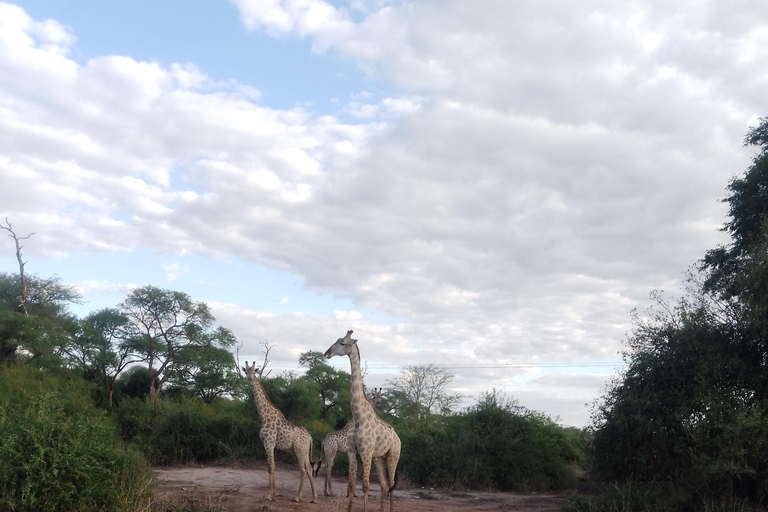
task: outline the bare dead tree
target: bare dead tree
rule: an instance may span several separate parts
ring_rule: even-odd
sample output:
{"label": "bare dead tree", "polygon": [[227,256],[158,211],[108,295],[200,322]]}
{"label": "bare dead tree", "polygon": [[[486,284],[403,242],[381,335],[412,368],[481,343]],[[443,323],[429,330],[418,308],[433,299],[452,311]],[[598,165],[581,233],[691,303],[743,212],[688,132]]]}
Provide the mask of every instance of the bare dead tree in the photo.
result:
{"label": "bare dead tree", "polygon": [[27,263],[23,261],[21,249],[23,248],[19,241],[28,239],[35,234],[34,232],[24,237],[19,237],[12,228],[12,225],[7,218],[5,220],[6,226],[0,225],[0,229],[10,232],[8,236],[14,239],[16,250],[16,255],[19,265],[22,293],[20,304],[16,308],[27,316],[26,304],[27,298],[28,297],[25,273],[24,272],[24,268]]}
{"label": "bare dead tree", "polygon": [[260,369],[255,370],[259,377],[259,378],[263,378],[267,376],[271,373],[271,368],[265,375],[264,372],[269,362],[268,357],[270,352],[272,348],[276,347],[276,345],[270,345],[266,340],[260,343],[264,348],[264,360],[262,365]]}
{"label": "bare dead tree", "polygon": [[244,348],[243,347],[243,343],[239,342],[235,350],[236,368],[239,374],[240,372],[241,365],[239,359],[239,355],[240,349]]}

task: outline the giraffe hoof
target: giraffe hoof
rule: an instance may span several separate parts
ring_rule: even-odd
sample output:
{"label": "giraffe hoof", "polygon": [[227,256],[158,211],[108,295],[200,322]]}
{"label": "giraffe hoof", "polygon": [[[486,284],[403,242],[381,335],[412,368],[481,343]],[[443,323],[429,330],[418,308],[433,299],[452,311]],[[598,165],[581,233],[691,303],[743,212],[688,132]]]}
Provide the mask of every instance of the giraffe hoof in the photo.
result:
{"label": "giraffe hoof", "polygon": [[296,497],[295,499],[294,497],[294,501],[298,503],[299,502],[301,501],[299,497]]}

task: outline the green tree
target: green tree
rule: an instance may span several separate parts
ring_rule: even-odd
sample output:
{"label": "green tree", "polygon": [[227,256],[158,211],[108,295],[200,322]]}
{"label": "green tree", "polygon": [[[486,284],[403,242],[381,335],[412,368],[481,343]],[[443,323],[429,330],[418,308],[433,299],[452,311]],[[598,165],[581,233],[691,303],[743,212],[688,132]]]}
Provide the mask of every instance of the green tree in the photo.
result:
{"label": "green tree", "polygon": [[621,480],[670,481],[681,494],[673,497],[695,507],[694,500],[721,500],[727,503],[740,499],[761,503],[768,497],[768,445],[764,433],[768,426],[768,233],[768,120],[762,119],[759,127],[751,129],[744,143],[761,147],[745,175],[731,180],[725,202],[729,204],[728,220],[722,229],[732,235],[730,244],[709,250],[687,278],[687,295],[672,306],[656,295],[655,305],[645,318],[635,315],[634,328],[627,340],[626,371],[608,389],[593,415],[593,440],[594,469],[606,479]]}
{"label": "green tree", "polygon": [[261,379],[262,384],[270,400],[285,416],[288,420],[304,425],[318,417],[323,406],[316,384],[312,380],[298,376],[292,372],[284,372],[276,377]]}
{"label": "green tree", "polygon": [[107,308],[91,313],[79,321],[80,330],[72,341],[64,350],[68,364],[80,372],[88,380],[99,383],[105,391],[107,407],[112,407],[115,384],[120,374],[130,365],[140,360],[133,352],[133,344],[130,339],[126,339],[126,327],[128,323],[127,317],[114,308]]}
{"label": "green tree", "polygon": [[350,374],[337,370],[327,363],[323,353],[316,351],[309,351],[301,354],[299,358],[299,365],[307,369],[304,377],[315,383],[323,403],[319,416],[322,420],[329,421],[334,428],[341,422],[345,424],[351,417],[350,402]]}
{"label": "green tree", "polygon": [[20,311],[18,307],[22,300],[22,284],[19,276],[0,272],[0,363],[10,363],[18,360],[42,367],[60,364],[59,354],[72,340],[77,330],[76,318],[68,310],[68,305],[79,303],[81,296],[72,288],[62,284],[59,278],[40,278],[34,275],[26,276],[26,295],[24,311]]}
{"label": "green tree", "polygon": [[208,357],[222,352],[206,351],[206,347],[225,348],[234,345],[234,337],[228,331],[213,327],[214,318],[205,302],[194,302],[187,293],[161,289],[151,285],[133,290],[120,306],[120,310],[129,320],[127,327],[128,338],[134,341],[133,349],[148,365],[150,380],[148,395],[151,402],[156,400],[164,384],[176,373],[195,373],[194,369],[201,360],[201,352],[205,352]]}
{"label": "green tree", "polygon": [[209,404],[219,397],[235,394],[238,385],[239,375],[237,371],[235,360],[230,348],[236,344],[236,338],[229,329],[219,327],[202,336],[205,342],[200,345],[185,351],[177,362],[177,370],[170,381],[176,386],[186,390]]}

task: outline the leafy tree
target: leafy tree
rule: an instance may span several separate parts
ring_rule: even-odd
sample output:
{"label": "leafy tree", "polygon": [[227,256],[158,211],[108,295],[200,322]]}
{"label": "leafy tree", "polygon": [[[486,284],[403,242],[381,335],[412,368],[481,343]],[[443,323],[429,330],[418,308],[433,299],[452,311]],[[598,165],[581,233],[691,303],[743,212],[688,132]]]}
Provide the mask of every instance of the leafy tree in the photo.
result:
{"label": "leafy tree", "polygon": [[204,344],[184,352],[177,362],[178,369],[172,377],[172,383],[178,387],[185,389],[210,404],[217,398],[233,394],[238,386],[239,377],[234,357],[228,349],[236,344],[236,339],[230,330],[220,327],[210,332]]}
{"label": "leafy tree", "polygon": [[151,401],[156,400],[164,384],[177,372],[194,374],[201,360],[201,351],[205,352],[207,357],[224,355],[219,351],[208,351],[205,347],[224,348],[234,345],[234,336],[228,331],[213,327],[214,318],[206,304],[202,302],[193,302],[187,293],[161,289],[151,285],[133,290],[121,305],[120,310],[129,320],[127,327],[128,337],[134,341],[133,349],[148,365],[150,379],[149,396]]}
{"label": "leafy tree", "polygon": [[768,424],[768,210],[768,120],[761,118],[761,124],[748,133],[744,143],[761,147],[745,175],[731,180],[725,202],[729,204],[728,218],[723,229],[731,235],[731,243],[708,251],[689,276],[687,295],[672,306],[656,295],[656,303],[645,319],[635,315],[633,331],[627,341],[627,370],[607,391],[594,413],[594,469],[605,478],[623,481],[630,479],[671,481],[682,494],[674,497],[690,507],[694,499],[731,501],[742,499],[762,504],[768,497],[768,443],[764,434]]}
{"label": "leafy tree", "polygon": [[303,377],[315,383],[323,403],[319,417],[325,420],[334,419],[331,426],[336,426],[339,422],[344,423],[351,418],[350,401],[350,374],[340,371],[330,366],[322,353],[315,351],[309,351],[301,354],[299,358],[299,365],[308,369]]}
{"label": "leafy tree", "polygon": [[389,388],[387,392],[388,401],[391,407],[397,411],[397,415],[401,417],[412,417],[419,420],[432,414],[447,415],[461,401],[461,394],[449,393],[449,386],[454,378],[453,374],[439,366],[430,363],[426,364],[408,366],[403,369],[399,378],[388,381]]}
{"label": "leafy tree", "polygon": [[80,371],[86,379],[100,383],[106,392],[107,407],[112,407],[115,384],[119,375],[131,364],[139,361],[138,357],[133,353],[131,340],[126,338],[127,317],[117,310],[112,308],[106,308],[90,314],[80,320],[80,330],[71,343],[64,350],[69,364]]}
{"label": "leafy tree", "polygon": [[67,309],[70,304],[79,303],[80,296],[74,289],[62,284],[59,278],[40,278],[33,275],[26,276],[26,286],[25,313],[18,309],[23,294],[20,276],[0,272],[0,363],[8,363],[20,360],[40,366],[57,365],[60,361],[58,355],[61,351],[72,339],[77,329],[76,319]]}
{"label": "leafy tree", "polygon": [[120,394],[126,397],[141,399],[145,399],[150,383],[149,368],[142,366],[133,366],[122,373],[116,382],[116,387],[120,392]]}
{"label": "leafy tree", "polygon": [[290,420],[304,425],[318,417],[323,405],[316,385],[312,380],[298,376],[292,372],[285,372],[273,378],[260,379],[270,401]]}

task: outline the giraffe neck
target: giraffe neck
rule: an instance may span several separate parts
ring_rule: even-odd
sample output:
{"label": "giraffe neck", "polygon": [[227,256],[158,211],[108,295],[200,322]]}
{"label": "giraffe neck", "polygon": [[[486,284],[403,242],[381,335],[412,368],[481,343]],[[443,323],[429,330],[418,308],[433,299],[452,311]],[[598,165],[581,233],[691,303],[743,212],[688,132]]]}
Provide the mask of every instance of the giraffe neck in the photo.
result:
{"label": "giraffe neck", "polygon": [[250,382],[251,387],[260,420],[263,425],[281,415],[278,409],[269,400],[263,387],[258,379],[254,377]]}
{"label": "giraffe neck", "polygon": [[365,418],[366,406],[370,407],[370,402],[368,401],[363,388],[362,379],[359,348],[355,346],[353,351],[349,352],[349,357],[351,365],[351,411],[354,419],[359,422]]}

